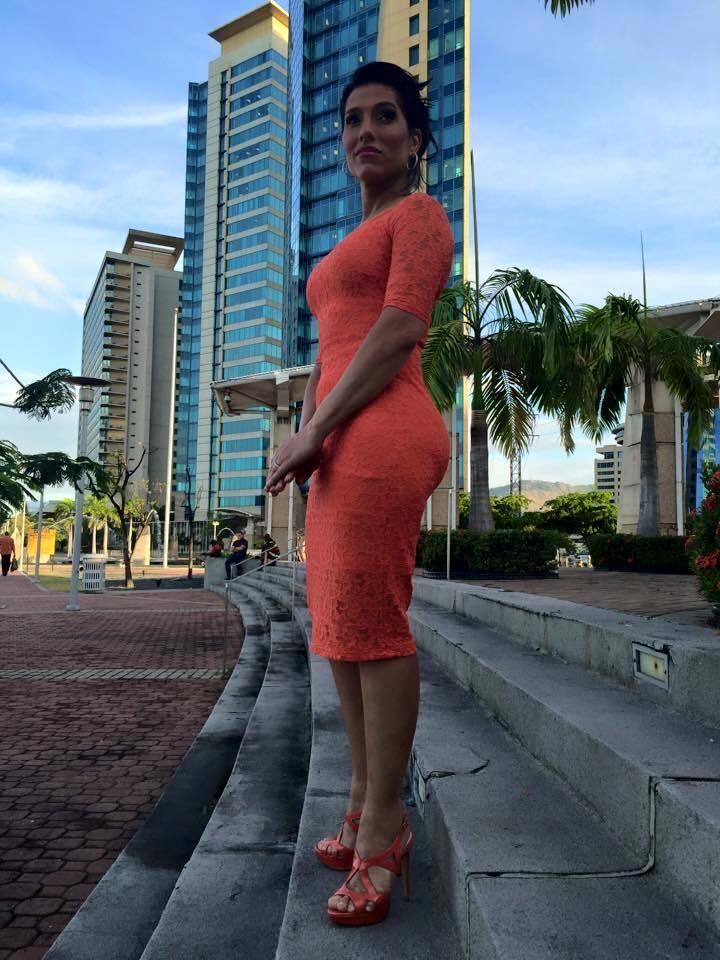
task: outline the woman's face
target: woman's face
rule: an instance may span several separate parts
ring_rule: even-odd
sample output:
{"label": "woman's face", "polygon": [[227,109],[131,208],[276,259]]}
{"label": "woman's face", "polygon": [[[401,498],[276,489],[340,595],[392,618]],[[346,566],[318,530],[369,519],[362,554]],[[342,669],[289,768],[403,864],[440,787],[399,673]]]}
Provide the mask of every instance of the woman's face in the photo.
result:
{"label": "woman's face", "polygon": [[394,180],[407,173],[409,156],[419,150],[421,140],[419,130],[409,130],[395,91],[392,87],[379,84],[367,84],[353,90],[346,103],[342,140],[349,172],[363,183],[375,183]]}

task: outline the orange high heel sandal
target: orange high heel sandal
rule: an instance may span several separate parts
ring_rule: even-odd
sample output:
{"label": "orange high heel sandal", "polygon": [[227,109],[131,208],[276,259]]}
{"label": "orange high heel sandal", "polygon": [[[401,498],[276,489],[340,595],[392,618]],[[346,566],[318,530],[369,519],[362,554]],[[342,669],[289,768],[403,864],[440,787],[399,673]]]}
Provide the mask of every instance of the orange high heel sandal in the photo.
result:
{"label": "orange high heel sandal", "polygon": [[[346,846],[342,842],[343,826],[336,837],[321,840],[315,845],[314,850],[317,857],[326,867],[336,870],[348,870],[352,868],[354,849]],[[361,811],[356,811],[345,814],[344,822],[357,834],[361,817]]]}
{"label": "orange high heel sandal", "polygon": [[[353,869],[342,886],[336,891],[335,895],[350,897],[354,906],[354,911],[338,911],[328,907],[327,912],[330,919],[341,925],[369,925],[379,923],[385,920],[389,911],[391,897],[389,893],[379,893],[370,879],[369,868],[373,866],[381,867],[402,878],[404,898],[408,900],[410,894],[409,871],[409,859],[413,841],[412,832],[404,845],[401,838],[409,823],[405,814],[400,830],[390,846],[380,853],[363,859],[354,850]],[[358,873],[366,890],[362,891],[350,889],[349,884]],[[368,903],[374,903],[373,909],[367,910]]]}

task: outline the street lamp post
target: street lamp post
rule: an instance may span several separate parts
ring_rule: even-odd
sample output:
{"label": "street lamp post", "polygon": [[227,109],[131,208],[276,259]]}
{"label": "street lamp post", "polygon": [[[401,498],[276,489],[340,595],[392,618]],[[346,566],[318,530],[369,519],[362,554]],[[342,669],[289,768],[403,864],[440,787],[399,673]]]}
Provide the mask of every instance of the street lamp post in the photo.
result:
{"label": "street lamp post", "polygon": [[[75,501],[74,541],[73,546],[70,596],[66,609],[72,611],[76,611],[80,609],[78,598],[79,570],[81,549],[85,478],[83,473],[76,486]],[[110,385],[108,380],[83,376],[75,377],[71,376],[66,378],[65,382],[79,387],[79,432],[78,457],[86,456],[87,432],[87,417],[92,404],[94,389]]]}

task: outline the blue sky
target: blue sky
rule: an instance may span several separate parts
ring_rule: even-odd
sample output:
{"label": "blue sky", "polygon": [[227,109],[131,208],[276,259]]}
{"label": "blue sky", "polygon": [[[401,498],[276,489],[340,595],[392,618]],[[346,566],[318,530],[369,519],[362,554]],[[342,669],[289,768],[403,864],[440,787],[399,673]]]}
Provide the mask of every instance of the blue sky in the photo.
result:
{"label": "blue sky", "polygon": [[[645,233],[650,301],[657,304],[720,294],[720,82],[715,45],[720,32],[720,8],[715,0],[631,0],[602,0],[562,21],[553,19],[538,0],[473,0],[471,117],[478,181],[480,273],[484,277],[495,267],[524,266],[564,288],[577,303],[601,300],[608,291],[640,294],[639,233]],[[218,48],[206,33],[256,4],[216,0],[211,6],[192,0],[126,0],[120,17],[90,0],[37,0],[7,6],[0,43],[0,355],[26,380],[62,365],[80,372],[82,311],[105,250],[120,248],[129,226],[182,234],[186,89],[189,80],[202,80]],[[569,461],[559,449],[554,425],[541,420],[535,445],[524,465],[525,478],[591,483],[593,448],[583,440]],[[53,449],[75,452],[76,424],[74,413],[38,425],[0,408],[0,434],[30,452]],[[493,454],[491,483],[507,483],[507,463]],[[0,379],[0,400],[10,399],[15,391],[4,371]]]}

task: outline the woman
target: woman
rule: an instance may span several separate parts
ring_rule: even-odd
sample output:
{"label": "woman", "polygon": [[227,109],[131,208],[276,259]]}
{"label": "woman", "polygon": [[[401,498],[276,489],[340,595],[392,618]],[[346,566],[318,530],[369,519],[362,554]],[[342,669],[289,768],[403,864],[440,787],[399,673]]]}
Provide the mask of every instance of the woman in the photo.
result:
{"label": "woman", "polygon": [[[330,659],[351,747],[352,776],[345,820],[337,837],[318,842],[315,854],[327,867],[352,871],[328,904],[328,914],[334,922],[357,925],[381,922],[387,914],[393,877],[402,871],[406,896],[408,861],[412,840],[400,795],[416,725],[419,697],[418,666],[407,617],[416,547],[424,505],[446,471],[449,455],[447,430],[424,385],[420,361],[434,303],[449,277],[454,240],[444,209],[426,194],[418,192],[421,160],[433,140],[421,84],[397,65],[379,62],[358,68],[341,97],[342,140],[348,172],[360,181],[363,221],[314,270],[307,284],[306,296],[319,325],[319,354],[306,388],[300,430],[277,449],[265,489],[275,497],[289,482],[303,483],[314,471],[306,522],[308,603],[312,617],[312,651]],[[384,531],[370,552],[366,537],[368,508],[372,510],[373,526]]]}

